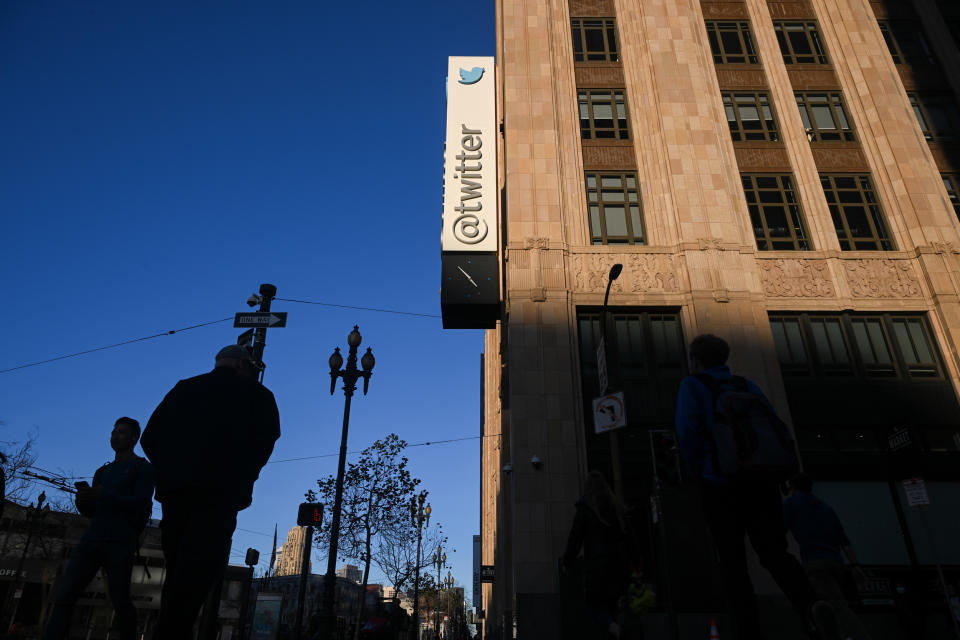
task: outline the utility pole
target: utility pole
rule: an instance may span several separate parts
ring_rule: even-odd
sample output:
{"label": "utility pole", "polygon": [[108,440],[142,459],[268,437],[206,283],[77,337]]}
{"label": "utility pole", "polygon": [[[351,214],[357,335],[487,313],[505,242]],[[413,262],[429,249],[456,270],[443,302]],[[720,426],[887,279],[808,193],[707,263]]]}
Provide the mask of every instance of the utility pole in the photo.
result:
{"label": "utility pole", "polygon": [[307,578],[309,574],[310,556],[314,531],[314,526],[306,526],[301,562],[301,571],[299,587],[297,611],[296,615],[294,636],[295,640],[301,640],[302,636],[303,617],[306,597]]}

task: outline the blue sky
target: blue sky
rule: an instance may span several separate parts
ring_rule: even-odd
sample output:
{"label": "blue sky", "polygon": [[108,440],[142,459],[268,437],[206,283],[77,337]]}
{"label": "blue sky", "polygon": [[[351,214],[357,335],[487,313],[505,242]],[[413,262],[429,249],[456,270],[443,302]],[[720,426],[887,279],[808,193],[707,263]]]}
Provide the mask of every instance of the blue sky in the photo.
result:
{"label": "blue sky", "polygon": [[[0,6],[0,208],[4,240],[0,260],[6,311],[0,320],[4,346],[0,369],[231,316],[262,281],[276,284],[280,297],[439,314],[439,247],[446,56],[494,54],[494,3],[154,2],[5,0]],[[479,331],[443,331],[438,319],[276,302],[273,309],[289,312],[288,327],[269,332],[266,383],[278,398],[283,430],[273,460],[337,452],[343,404],[342,391],[330,397],[327,359],[356,323],[378,360],[368,395],[353,402],[349,450],[357,451],[393,430],[411,443],[479,435]],[[0,441],[16,441],[37,433],[38,466],[84,476],[111,458],[108,434],[116,417],[127,414],[144,422],[175,381],[210,370],[215,352],[239,334],[228,322],[0,375]],[[448,530],[454,576],[470,590],[471,537],[479,528],[479,441],[410,448],[411,466],[430,493],[435,516]],[[255,488],[254,505],[240,514],[238,528],[270,535],[278,522],[281,539],[294,523],[297,505],[316,478],[335,472],[336,458],[268,464]],[[232,561],[239,563],[248,545],[269,556],[269,537],[237,530]],[[314,553],[314,571],[323,572],[325,555]]]}

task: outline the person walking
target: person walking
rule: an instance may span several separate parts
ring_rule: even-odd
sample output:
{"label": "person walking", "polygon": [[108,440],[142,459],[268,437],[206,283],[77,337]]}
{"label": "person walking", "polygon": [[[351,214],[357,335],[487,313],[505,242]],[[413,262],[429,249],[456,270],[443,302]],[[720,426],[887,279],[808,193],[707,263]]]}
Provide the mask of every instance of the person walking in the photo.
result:
{"label": "person walking", "polygon": [[732,615],[740,640],[758,640],[762,638],[754,589],[748,571],[744,540],[746,533],[761,563],[796,609],[807,629],[814,624],[824,637],[836,638],[835,622],[827,605],[821,603],[796,558],[788,553],[778,481],[761,475],[728,475],[720,465],[715,430],[719,396],[726,391],[752,397],[775,418],[775,412],[759,387],[751,381],[733,376],[727,364],[730,349],[726,341],[712,334],[696,336],[689,346],[691,375],[683,379],[679,387],[675,423],[681,451],[690,475],[700,483],[703,511],[726,580]]}
{"label": "person walking", "polygon": [[257,380],[258,370],[246,348],[232,344],[219,351],[212,371],[177,383],[153,412],[142,437],[142,448],[157,469],[157,500],[162,504],[161,542],[166,564],[166,576],[162,591],[156,638],[160,640],[181,640],[191,637],[192,628],[208,592],[218,581],[227,564],[237,513],[251,504],[253,486],[280,436],[279,415],[273,394]]}
{"label": "person walking", "polygon": [[798,543],[804,569],[813,587],[821,599],[830,603],[837,615],[838,624],[845,635],[853,640],[870,640],[870,636],[863,624],[849,606],[842,587],[844,570],[843,555],[849,560],[855,580],[861,585],[866,582],[866,577],[857,560],[855,553],[840,521],[832,507],[812,493],[813,482],[808,474],[799,474],[790,480],[791,496],[783,502],[784,524]]}
{"label": "person walking", "polygon": [[132,418],[122,417],[115,422],[110,438],[110,444],[115,453],[114,461],[101,466],[94,474],[92,487],[83,482],[77,484],[76,507],[81,514],[91,518],[91,523],[71,553],[54,600],[52,610],[43,635],[44,640],[62,640],[68,636],[73,607],[101,567],[106,575],[108,595],[115,612],[116,639],[135,640],[137,629],[137,613],[130,594],[131,572],[139,546],[140,535],[151,514],[154,485],[154,469],[150,463],[135,454],[133,450],[140,436],[140,424]]}
{"label": "person walking", "polygon": [[606,640],[611,637],[619,637],[618,612],[619,598],[627,592],[633,558],[630,531],[624,508],[602,475],[594,470],[587,475],[584,494],[576,504],[576,511],[565,551],[561,559],[562,566],[571,567],[582,547],[584,559],[584,589],[585,599],[594,632],[592,638],[596,640]]}

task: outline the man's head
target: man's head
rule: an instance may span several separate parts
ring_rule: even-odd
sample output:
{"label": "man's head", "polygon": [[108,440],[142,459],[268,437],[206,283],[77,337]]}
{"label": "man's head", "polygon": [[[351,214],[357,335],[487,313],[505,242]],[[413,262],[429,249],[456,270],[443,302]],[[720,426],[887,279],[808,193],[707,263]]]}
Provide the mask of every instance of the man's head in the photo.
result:
{"label": "man's head", "polygon": [[712,334],[702,334],[693,339],[689,348],[689,354],[692,372],[697,373],[707,368],[726,364],[730,352],[730,348],[726,341]]}
{"label": "man's head", "polygon": [[128,417],[121,417],[116,421],[112,432],[110,441],[112,449],[116,452],[128,451],[132,451],[140,437],[141,429],[138,421]]}
{"label": "man's head", "polygon": [[246,377],[253,378],[257,378],[257,368],[250,353],[247,348],[239,345],[229,345],[219,351],[215,358],[215,368],[229,368]]}
{"label": "man's head", "polygon": [[788,481],[788,484],[794,493],[799,492],[808,493],[812,492],[813,482],[811,476],[805,473],[799,473]]}

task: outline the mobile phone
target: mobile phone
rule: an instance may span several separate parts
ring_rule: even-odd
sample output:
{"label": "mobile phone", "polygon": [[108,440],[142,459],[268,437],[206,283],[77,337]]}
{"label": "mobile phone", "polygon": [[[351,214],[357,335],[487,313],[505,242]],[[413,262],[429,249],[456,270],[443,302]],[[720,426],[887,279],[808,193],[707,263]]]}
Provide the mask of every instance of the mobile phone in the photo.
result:
{"label": "mobile phone", "polygon": [[80,489],[86,489],[90,488],[90,487],[87,481],[80,481],[74,483],[75,488],[79,490]]}

